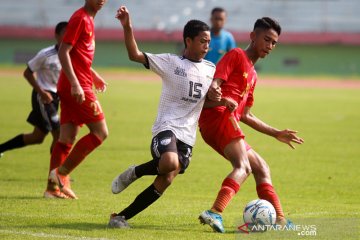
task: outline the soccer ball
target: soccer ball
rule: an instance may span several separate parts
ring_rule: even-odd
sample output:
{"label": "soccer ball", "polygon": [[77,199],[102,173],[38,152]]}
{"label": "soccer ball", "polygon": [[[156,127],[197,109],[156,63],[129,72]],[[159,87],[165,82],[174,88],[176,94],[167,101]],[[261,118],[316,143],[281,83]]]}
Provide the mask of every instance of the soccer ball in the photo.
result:
{"label": "soccer ball", "polygon": [[261,199],[255,199],[257,200],[250,201],[246,206],[243,213],[243,219],[245,223],[250,231],[258,232],[262,232],[267,230],[267,227],[269,227],[274,224],[275,224],[276,218],[276,212],[272,204],[269,202],[265,200]]}

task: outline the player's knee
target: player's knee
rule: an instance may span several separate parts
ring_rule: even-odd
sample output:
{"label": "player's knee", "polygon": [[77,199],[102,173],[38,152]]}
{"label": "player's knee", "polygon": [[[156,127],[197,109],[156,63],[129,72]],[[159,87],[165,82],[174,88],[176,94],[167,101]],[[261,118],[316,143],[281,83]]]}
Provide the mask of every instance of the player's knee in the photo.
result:
{"label": "player's knee", "polygon": [[64,144],[74,144],[75,140],[76,140],[76,136],[71,136],[63,137],[65,136],[60,136],[59,138],[59,142],[63,143]]}
{"label": "player's knee", "polygon": [[162,156],[162,158],[159,163],[159,170],[160,174],[165,174],[177,170],[179,166],[179,161],[177,155],[171,154],[166,155]]}
{"label": "player's knee", "polygon": [[100,141],[101,139],[101,143],[102,142],[107,138],[109,134],[107,129],[102,129],[102,130],[94,132],[92,132]]}
{"label": "player's knee", "polygon": [[238,169],[238,171],[242,174],[246,175],[247,178],[252,172],[251,166],[250,165],[248,161],[244,162],[243,162]]}
{"label": "player's knee", "polygon": [[252,173],[252,169],[250,164],[248,160],[246,159],[245,159],[241,161],[233,161],[233,167],[235,172],[239,175],[244,175],[248,176]]}
{"label": "player's knee", "polygon": [[179,165],[179,162],[178,158],[172,158],[170,162],[169,163],[169,171],[176,171],[174,170],[178,169]]}

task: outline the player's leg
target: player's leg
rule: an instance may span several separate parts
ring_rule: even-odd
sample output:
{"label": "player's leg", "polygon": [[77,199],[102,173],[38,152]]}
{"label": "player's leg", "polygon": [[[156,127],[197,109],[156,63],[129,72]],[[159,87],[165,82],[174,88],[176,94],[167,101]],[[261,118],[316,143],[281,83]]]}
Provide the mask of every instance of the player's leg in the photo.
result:
{"label": "player's leg", "polygon": [[224,149],[224,153],[226,157],[230,162],[233,168],[232,170],[224,180],[221,188],[218,194],[218,196],[211,209],[219,213],[222,213],[234,195],[236,194],[240,187],[240,184],[244,182],[251,172],[251,168],[249,162],[246,152],[246,149],[244,141],[242,138],[238,138],[229,143]]}
{"label": "player's leg", "polygon": [[86,124],[91,132],[79,140],[75,145],[69,154],[66,159],[59,167],[55,169],[50,172],[49,178],[59,186],[62,192],[63,192],[71,198],[77,198],[73,191],[71,190],[70,186],[69,175],[85,158],[89,154],[97,147],[101,144],[108,134],[108,131],[105,119],[95,122]]}
{"label": "player's leg", "polygon": [[51,154],[59,138],[60,134],[60,129],[56,129],[56,130],[51,131],[52,138],[52,142],[50,148],[50,152]]}
{"label": "player's leg", "polygon": [[177,150],[177,140],[175,135],[170,131],[164,131],[156,135],[152,140],[150,148],[151,148],[151,152],[153,160],[135,167],[135,173],[138,179],[139,178],[145,175],[156,175],[168,173],[173,171],[177,169],[179,164],[179,160]]}
{"label": "player's leg", "polygon": [[59,174],[63,175],[67,175],[75,169],[85,158],[89,154],[104,141],[108,134],[108,131],[105,119],[103,119],[97,122],[87,124],[88,128],[90,129],[90,133],[80,139],[75,145],[63,164],[58,169]]}
{"label": "player's leg", "polygon": [[232,165],[233,169],[224,180],[221,187],[219,191],[216,199],[211,209],[203,212],[199,217],[200,221],[204,224],[208,224],[212,227],[214,231],[221,232],[225,231],[222,223],[222,219],[221,215],[231,200],[234,196],[240,189],[240,185],[244,182],[251,172],[249,161],[246,152],[245,141],[241,138],[237,138],[230,142],[224,149],[224,153],[225,157],[229,160]]}
{"label": "player's leg", "polygon": [[49,181],[55,184],[48,184],[49,189],[46,191],[54,191],[58,192],[57,190],[59,186],[62,188],[65,186],[65,194],[72,198],[76,198],[76,196],[71,190],[69,178],[68,176],[59,175],[59,179],[57,176],[56,172],[55,172],[58,168],[60,166],[64,163],[69,154],[80,128],[78,125],[71,123],[65,123],[60,126],[60,135],[52,151],[50,162],[49,173]]}
{"label": "player's leg", "polygon": [[128,187],[131,183],[145,175],[154,175],[165,174],[171,172],[178,167],[178,158],[176,142],[177,142],[175,135],[170,131],[163,131],[158,134],[152,139],[150,148],[153,159],[147,162],[137,166],[131,166],[126,170],[113,179],[112,184],[112,191],[114,194],[118,194]]}
{"label": "player's leg", "polygon": [[117,214],[112,214],[110,218],[109,227],[119,228],[128,227],[128,225],[126,221],[130,219],[136,215],[144,210],[160,198],[165,191],[171,184],[174,179],[181,170],[180,164],[178,169],[166,174],[160,175],[157,176],[152,184],[137,196],[133,202],[127,207],[123,210]]}
{"label": "player's leg", "polygon": [[[55,195],[55,197],[62,196],[66,197],[65,196],[64,194],[61,194],[60,190],[56,184],[50,180],[48,178],[48,181],[46,189],[44,195],[47,198],[53,198],[51,197]],[[58,141],[60,134],[60,129],[56,129],[56,130],[51,131],[52,137],[52,143],[50,148],[50,152],[52,155],[53,150],[55,147]],[[61,164],[58,162],[62,161],[56,161],[52,158],[51,157],[49,169],[49,174],[51,170],[59,166]],[[67,154],[65,154],[65,158],[57,158],[60,159],[65,159],[70,150],[70,149],[64,152]]]}
{"label": "player's leg", "polygon": [[31,133],[21,134],[20,134],[9,140],[1,144],[0,145],[0,153],[2,153],[6,151],[27,146],[27,145],[40,144],[43,142],[47,134],[47,132],[43,132],[40,128],[36,127],[35,126],[33,130]]}
{"label": "player's leg", "polygon": [[[121,228],[124,226],[123,222],[131,218],[148,207],[158,199],[171,184],[175,177],[180,173],[184,173],[186,169],[189,165],[192,154],[192,147],[176,139],[175,135],[170,131],[164,131],[153,138],[152,145],[152,154],[155,160],[158,159],[158,175],[154,181],[150,186],[137,196],[133,203],[131,204],[125,209],[119,213],[111,216],[109,226]],[[161,139],[164,141],[160,141],[160,146],[157,144],[153,144],[156,139]],[[160,159],[157,158],[157,153],[160,153]]]}
{"label": "player's leg", "polygon": [[271,178],[270,169],[268,165],[264,159],[257,153],[252,149],[247,151],[248,156],[252,170],[253,175],[255,179],[256,185],[257,194],[260,199],[264,199],[270,202],[274,206],[276,213],[277,218],[276,223],[283,225],[287,223],[284,214],[279,198],[272,184]]}

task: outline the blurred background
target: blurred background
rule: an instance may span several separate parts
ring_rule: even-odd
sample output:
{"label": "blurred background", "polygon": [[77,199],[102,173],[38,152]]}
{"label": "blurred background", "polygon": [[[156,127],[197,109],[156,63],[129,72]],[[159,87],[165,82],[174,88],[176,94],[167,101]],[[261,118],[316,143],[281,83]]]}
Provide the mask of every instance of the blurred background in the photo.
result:
{"label": "blurred background", "polygon": [[[273,17],[279,21],[283,30],[277,47],[270,57],[260,61],[257,65],[258,71],[262,73],[278,75],[319,75],[351,78],[360,76],[360,0],[243,0],[239,1],[231,0],[155,0],[151,1],[143,0],[108,0],[105,6],[97,15],[95,19],[96,29],[96,51],[94,65],[104,67],[142,67],[129,61],[122,41],[123,37],[120,24],[115,18],[116,11],[120,5],[126,5],[129,9],[132,17],[135,34],[141,50],[156,53],[169,52],[180,53],[183,47],[182,38],[182,28],[189,19],[198,19],[209,23],[211,8],[219,6],[225,8],[228,13],[228,18],[225,28],[234,34],[238,47],[247,47],[250,32],[256,19],[265,16]],[[0,64],[5,65],[24,64],[39,50],[54,42],[53,37],[54,26],[60,21],[67,21],[75,10],[83,6],[84,0],[22,0],[10,1],[0,0]]]}

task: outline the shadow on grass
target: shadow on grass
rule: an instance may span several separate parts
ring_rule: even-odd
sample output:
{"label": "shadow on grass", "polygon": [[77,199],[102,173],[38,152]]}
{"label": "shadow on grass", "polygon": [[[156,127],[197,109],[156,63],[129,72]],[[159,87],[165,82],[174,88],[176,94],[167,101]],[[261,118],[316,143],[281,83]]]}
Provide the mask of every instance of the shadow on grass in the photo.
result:
{"label": "shadow on grass", "polygon": [[0,196],[0,199],[7,199],[22,200],[36,200],[43,199],[43,196]]}
{"label": "shadow on grass", "polygon": [[[131,228],[135,230],[138,229],[150,231],[156,231],[177,232],[190,232],[203,233],[205,234],[207,233],[220,234],[215,232],[208,226],[206,226],[196,225],[197,226],[187,224],[183,224],[171,225],[172,224],[162,225],[144,224],[140,225],[134,224],[130,224]],[[226,230],[225,235],[232,235],[236,233],[236,231],[234,230]]]}
{"label": "shadow on grass", "polygon": [[107,224],[92,223],[84,222],[80,222],[76,223],[66,223],[52,224],[46,225],[51,228],[62,229],[80,230],[84,231],[103,230],[107,229]]}

